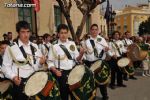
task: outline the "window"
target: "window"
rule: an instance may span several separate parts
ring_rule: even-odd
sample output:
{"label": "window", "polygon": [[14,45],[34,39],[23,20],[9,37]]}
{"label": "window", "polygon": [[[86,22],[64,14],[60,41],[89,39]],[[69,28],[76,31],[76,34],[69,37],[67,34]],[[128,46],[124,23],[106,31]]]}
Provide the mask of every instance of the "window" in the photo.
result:
{"label": "window", "polygon": [[89,33],[91,24],[91,15],[88,15],[86,19],[86,32]]}
{"label": "window", "polygon": [[127,30],[127,25],[124,25],[124,32],[128,31]]}
{"label": "window", "polygon": [[54,13],[55,23],[55,27],[56,27],[60,24],[62,23],[62,14],[59,6],[54,6]]}
{"label": "window", "polygon": [[[27,21],[30,25],[31,30],[33,30],[33,29],[32,25],[33,27],[32,18],[33,17],[32,14],[33,8],[18,8],[18,15],[19,21],[23,21],[21,20]],[[28,4],[32,2],[28,0],[27,0],[17,0],[17,3],[22,4]]]}

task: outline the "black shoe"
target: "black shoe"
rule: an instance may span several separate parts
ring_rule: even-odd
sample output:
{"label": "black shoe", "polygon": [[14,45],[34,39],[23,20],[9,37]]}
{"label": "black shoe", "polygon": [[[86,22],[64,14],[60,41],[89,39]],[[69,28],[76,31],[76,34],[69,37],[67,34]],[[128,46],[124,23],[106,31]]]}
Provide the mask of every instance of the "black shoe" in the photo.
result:
{"label": "black shoe", "polygon": [[133,80],[137,80],[137,78],[133,76],[128,77]]}
{"label": "black shoe", "polygon": [[116,86],[121,87],[127,87],[127,86],[123,84],[119,84]]}
{"label": "black shoe", "polygon": [[123,78],[123,80],[128,81],[128,78]]}
{"label": "black shoe", "polygon": [[108,100],[110,98],[107,96],[103,97],[102,96],[102,100]]}
{"label": "black shoe", "polygon": [[114,89],[115,89],[115,85],[109,85],[109,88]]}

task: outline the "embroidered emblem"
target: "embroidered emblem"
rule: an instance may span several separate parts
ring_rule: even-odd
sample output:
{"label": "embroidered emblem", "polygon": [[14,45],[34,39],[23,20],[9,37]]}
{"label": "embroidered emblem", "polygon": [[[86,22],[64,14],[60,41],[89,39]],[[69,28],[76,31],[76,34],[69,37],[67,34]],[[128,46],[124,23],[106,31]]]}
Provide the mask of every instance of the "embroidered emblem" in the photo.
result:
{"label": "embroidered emblem", "polygon": [[101,38],[97,38],[97,40],[99,43],[102,39]]}
{"label": "embroidered emblem", "polygon": [[71,51],[75,51],[75,46],[74,45],[70,45],[70,49]]}

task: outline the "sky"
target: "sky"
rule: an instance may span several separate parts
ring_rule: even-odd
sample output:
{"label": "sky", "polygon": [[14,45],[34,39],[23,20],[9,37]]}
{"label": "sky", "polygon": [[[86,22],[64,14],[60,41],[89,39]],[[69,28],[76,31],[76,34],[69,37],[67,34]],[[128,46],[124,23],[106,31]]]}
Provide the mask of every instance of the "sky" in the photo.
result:
{"label": "sky", "polygon": [[[127,5],[134,5],[139,4],[148,3],[148,0],[108,0],[110,1],[110,5],[111,3],[114,10],[118,10],[124,8],[126,4]],[[106,2],[105,1],[104,6],[106,6]]]}

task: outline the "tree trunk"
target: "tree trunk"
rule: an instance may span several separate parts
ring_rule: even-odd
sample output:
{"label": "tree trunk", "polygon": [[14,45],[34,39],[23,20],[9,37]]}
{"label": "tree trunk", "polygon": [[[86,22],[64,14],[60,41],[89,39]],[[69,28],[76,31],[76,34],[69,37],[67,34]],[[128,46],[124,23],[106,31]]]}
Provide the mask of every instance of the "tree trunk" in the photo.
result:
{"label": "tree trunk", "polygon": [[66,11],[61,0],[56,0],[58,3],[61,9],[61,10],[65,17],[69,28],[72,36],[73,40],[75,40],[75,33],[72,23],[72,21],[71,21],[69,12]]}
{"label": "tree trunk", "polygon": [[86,20],[88,14],[86,12],[83,16],[82,20],[80,24],[77,29],[76,34],[77,38],[80,39],[81,35],[83,31],[83,30]]}

